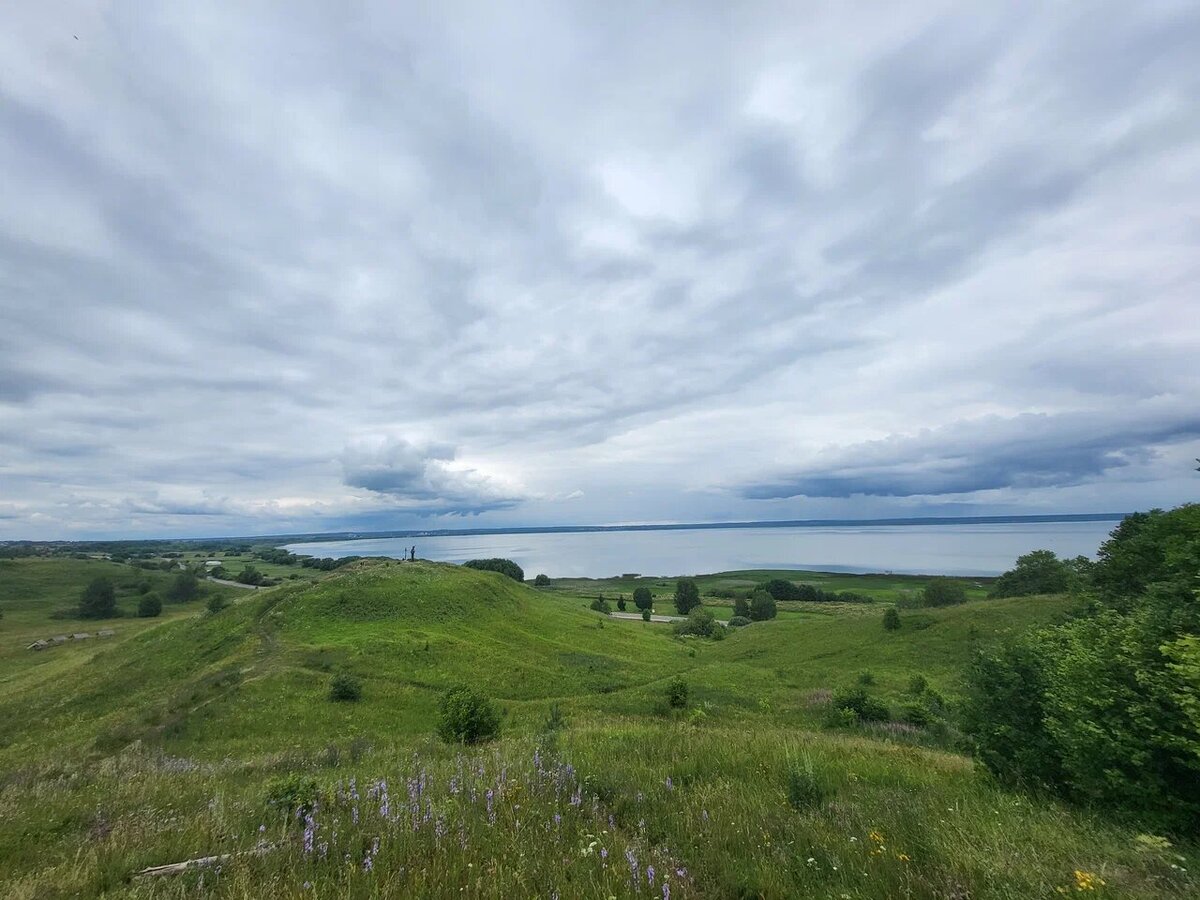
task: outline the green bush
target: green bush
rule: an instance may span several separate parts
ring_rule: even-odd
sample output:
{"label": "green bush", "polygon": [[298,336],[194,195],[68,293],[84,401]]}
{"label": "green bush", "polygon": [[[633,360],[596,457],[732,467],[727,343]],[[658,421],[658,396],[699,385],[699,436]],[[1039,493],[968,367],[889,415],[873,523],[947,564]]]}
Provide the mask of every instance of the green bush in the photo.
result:
{"label": "green bush", "polygon": [[636,607],[642,611],[651,610],[653,605],[653,598],[649,589],[643,586],[639,586],[633,590],[633,600]]}
{"label": "green bush", "polygon": [[908,686],[908,693],[915,695],[920,695],[925,693],[928,687],[927,679],[922,675],[918,674],[911,677]]}
{"label": "green bush", "polygon": [[500,727],[500,714],[489,699],[467,686],[459,686],[450,689],[443,694],[439,703],[439,714],[438,733],[446,743],[476,744],[493,739],[498,735]]}
{"label": "green bush", "polygon": [[888,608],[883,615],[883,628],[888,631],[895,631],[900,629],[902,625],[898,611],[894,608]]}
{"label": "green bush", "polygon": [[700,606],[701,602],[698,586],[694,579],[688,578],[682,578],[677,581],[674,596],[674,604],[677,611],[680,615],[687,615],[694,609]]}
{"label": "green bush", "polygon": [[878,721],[888,721],[890,717],[890,712],[885,704],[868,696],[865,690],[860,688],[837,691],[832,699],[832,707],[836,710],[846,710],[853,714],[854,719],[861,722]]}
{"label": "green bush", "polygon": [[729,626],[734,627],[743,627],[751,624],[751,619],[745,616],[735,615],[729,621]]}
{"label": "green bush", "polygon": [[180,572],[175,576],[167,590],[166,595],[167,599],[173,602],[187,602],[198,598],[200,594],[200,588],[199,579],[191,570]]}
{"label": "green bush", "polygon": [[934,720],[927,706],[919,702],[910,701],[906,703],[901,707],[900,720],[904,723],[920,727],[928,725]]}
{"label": "green bush", "polygon": [[996,579],[989,593],[989,597],[998,598],[1044,594],[1066,593],[1080,584],[1070,565],[1048,550],[1037,550],[1018,557],[1013,569],[1006,572]]}
{"label": "green bush", "polygon": [[804,811],[818,808],[824,803],[827,793],[824,787],[809,768],[800,768],[792,765],[787,772],[786,781],[786,793],[790,807],[798,811]]}
{"label": "green bush", "polygon": [[222,611],[230,605],[229,601],[225,596],[218,594],[214,594],[207,602],[206,607],[208,612],[214,615]]}
{"label": "green bush", "polygon": [[605,598],[599,597],[590,603],[590,609],[607,615],[607,614],[611,613],[611,607]]}
{"label": "green bush", "polygon": [[491,558],[470,560],[463,563],[463,567],[486,571],[494,571],[505,575],[520,583],[524,583],[524,572],[520,566],[511,560],[502,558]]}
{"label": "green bush", "polygon": [[110,618],[116,615],[115,589],[111,581],[106,578],[96,578],[87,585],[82,592],[78,608],[78,614],[81,618],[90,619]]}
{"label": "green bush", "polygon": [[627,603],[625,598],[623,595],[618,597],[617,604],[617,609],[621,612],[625,612],[627,608]]}
{"label": "green bush", "polygon": [[692,609],[688,614],[687,620],[676,625],[675,629],[676,635],[692,635],[706,637],[712,637],[715,630],[723,630],[723,626],[717,625],[713,613],[701,605]]}
{"label": "green bush", "polygon": [[872,672],[868,670],[865,670],[859,674],[857,678],[857,683],[864,686],[870,686],[875,684],[875,678]]}
{"label": "green bush", "polygon": [[330,681],[329,700],[337,702],[351,702],[358,701],[362,695],[362,685],[360,680],[348,674],[337,674]]}
{"label": "green bush", "polygon": [[137,611],[138,616],[144,618],[156,617],[160,615],[162,611],[162,600],[155,594],[150,593],[145,595],[140,598]]}
{"label": "green bush", "polygon": [[291,773],[281,776],[276,776],[269,779],[266,786],[266,805],[289,819],[298,813],[302,817],[312,812],[318,799],[318,788],[315,779],[296,773]]}
{"label": "green bush", "polygon": [[733,609],[733,613],[734,617],[750,618],[750,602],[748,597],[739,597],[734,600]]}
{"label": "green bush", "polygon": [[642,620],[647,622],[651,621],[652,614],[650,608],[644,608],[641,613]]}
{"label": "green bush", "polygon": [[777,607],[775,598],[765,591],[756,591],[752,596],[750,602],[750,618],[754,621],[763,621],[775,618],[777,614]]}
{"label": "green bush", "polygon": [[666,696],[668,707],[679,709],[687,706],[689,698],[689,688],[687,683],[683,678],[676,676],[668,682],[666,690]]}
{"label": "green bush", "polygon": [[927,607],[941,607],[963,603],[967,599],[965,589],[960,582],[948,578],[938,577],[930,580],[924,587],[922,593],[923,605]]}
{"label": "green bush", "polygon": [[534,587],[544,587],[550,585],[550,578],[544,574],[538,574],[534,580]]}
{"label": "green bush", "polygon": [[804,599],[805,594],[801,591],[799,587],[791,582],[781,579],[771,579],[763,585],[763,589],[778,601],[791,601]]}

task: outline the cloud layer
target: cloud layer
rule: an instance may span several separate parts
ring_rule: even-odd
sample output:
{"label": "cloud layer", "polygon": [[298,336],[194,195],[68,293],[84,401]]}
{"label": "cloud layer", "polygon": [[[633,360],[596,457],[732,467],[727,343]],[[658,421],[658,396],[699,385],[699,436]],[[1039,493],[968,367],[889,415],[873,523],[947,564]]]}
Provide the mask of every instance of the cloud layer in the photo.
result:
{"label": "cloud layer", "polygon": [[1196,498],[1199,318],[1200,14],[1192,3],[912,4],[815,11],[773,2],[628,10],[604,4],[441,4],[421,11],[382,3],[176,7],[79,3],[14,7],[0,35],[0,537],[243,533],[427,525],[430,516],[472,515],[486,525],[1125,509]]}

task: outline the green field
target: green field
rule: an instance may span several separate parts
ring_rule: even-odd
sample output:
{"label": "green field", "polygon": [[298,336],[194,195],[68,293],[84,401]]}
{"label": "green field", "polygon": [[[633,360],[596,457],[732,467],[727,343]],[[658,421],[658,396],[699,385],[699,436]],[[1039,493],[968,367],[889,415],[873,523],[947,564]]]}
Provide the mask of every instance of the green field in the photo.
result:
{"label": "green field", "polygon": [[[631,596],[634,579],[560,580],[538,590],[494,574],[441,564],[368,561],[257,592],[223,589],[239,602],[217,614],[167,604],[162,620],[113,619],[114,639],[32,653],[24,644],[63,623],[49,614],[72,605],[87,580],[101,573],[119,583],[120,606],[131,608],[139,579],[150,573],[100,560],[0,560],[0,897],[86,896],[803,897],[1041,897],[1088,888],[1111,897],[1194,896],[1195,850],[1139,841],[1136,830],[1045,799],[998,789],[962,754],[953,711],[971,649],[1010,633],[1060,619],[1074,604],[1068,597],[975,600],[950,608],[903,611],[900,631],[884,632],[880,617],[900,591],[919,589],[921,578],[762,572],[721,573],[699,579],[706,603],[725,605],[712,591],[751,586],[776,576],[869,595],[873,604],[782,603],[778,619],[732,630],[723,641],[675,638],[672,626],[606,618],[585,608],[594,596]],[[434,737],[438,696],[456,682],[474,685],[499,702],[502,737],[478,748],[449,747]],[[934,724],[829,725],[829,692],[859,686],[902,716],[916,675],[923,676],[944,712]],[[286,774],[313,780],[320,796],[307,849],[304,823],[267,805],[269,787]],[[230,853],[218,863],[171,877],[136,879],[143,867]],[[359,703],[330,702],[330,678],[349,672],[364,684]],[[685,678],[690,696],[682,709],[665,705],[667,683]],[[672,581],[646,579],[668,613]]]}

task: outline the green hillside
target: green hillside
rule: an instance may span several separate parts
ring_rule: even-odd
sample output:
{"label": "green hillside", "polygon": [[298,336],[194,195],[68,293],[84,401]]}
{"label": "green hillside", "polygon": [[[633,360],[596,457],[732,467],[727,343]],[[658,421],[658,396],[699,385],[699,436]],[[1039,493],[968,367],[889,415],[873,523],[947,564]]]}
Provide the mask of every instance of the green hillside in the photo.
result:
{"label": "green hillside", "polygon": [[[44,623],[105,562],[20,560],[6,565],[0,603],[0,896],[507,896],[1030,897],[1073,891],[1094,874],[1109,896],[1186,896],[1192,887],[1171,850],[1137,843],[1134,832],[1053,803],[995,789],[958,750],[952,709],[972,646],[1060,617],[1073,602],[1062,597],[1032,597],[902,613],[900,631],[882,630],[882,604],[797,607],[776,620],[731,630],[724,641],[678,639],[669,625],[611,619],[590,611],[570,589],[538,591],[497,574],[435,563],[360,562],[318,580],[235,594],[237,603],[215,614],[173,608],[166,621],[116,620],[124,633],[110,644],[56,648],[37,655],[10,645]],[[829,727],[829,692],[858,686],[898,714],[913,701],[910,681],[921,674],[950,707],[935,727],[896,723]],[[501,740],[473,750],[448,746],[433,738],[438,699],[453,684],[470,684],[497,701],[502,713]],[[267,797],[284,776],[320,796],[307,849],[304,824],[272,808]],[[226,853],[239,854],[180,876],[137,880],[143,867]],[[364,686],[358,703],[331,703],[328,689],[335,674],[352,674]],[[683,677],[690,695],[682,710],[665,704],[667,683]]]}

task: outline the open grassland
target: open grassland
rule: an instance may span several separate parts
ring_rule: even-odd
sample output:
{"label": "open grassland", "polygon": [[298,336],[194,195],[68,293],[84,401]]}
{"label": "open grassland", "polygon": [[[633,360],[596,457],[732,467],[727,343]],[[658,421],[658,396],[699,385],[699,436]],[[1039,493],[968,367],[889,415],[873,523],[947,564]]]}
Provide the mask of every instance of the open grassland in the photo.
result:
{"label": "open grassland", "polygon": [[[595,590],[560,584],[538,591],[492,573],[430,563],[364,562],[313,581],[237,594],[240,602],[212,616],[169,606],[169,621],[120,619],[120,641],[34,653],[11,649],[106,565],[114,579],[144,573],[104,562],[20,559],[0,574],[0,896],[258,897],[269,896],[851,897],[1042,897],[1091,885],[1101,897],[1194,896],[1190,849],[1136,841],[1136,831],[1045,800],[996,789],[957,748],[952,721],[941,730],[893,726],[825,728],[829,691],[861,685],[894,710],[906,702],[916,674],[953,704],[972,645],[1063,616],[1073,601],[1058,596],[971,602],[947,609],[903,611],[900,631],[881,629],[882,603],[795,610],[712,641],[675,638],[670,626],[608,619],[583,607]],[[478,749],[451,748],[432,737],[439,693],[456,682],[473,684],[497,700],[503,712],[501,740]],[[285,775],[317,804],[308,821],[267,803],[267,793]],[[219,863],[174,878],[134,879],[142,867],[226,853]],[[329,701],[329,679],[338,672],[360,678],[364,695],[356,704]],[[686,679],[691,696],[682,710],[665,706],[666,685],[675,675]],[[762,581],[779,573],[726,573],[716,579]],[[882,599],[898,588],[889,581],[876,585]],[[52,679],[38,673],[57,652]]]}

